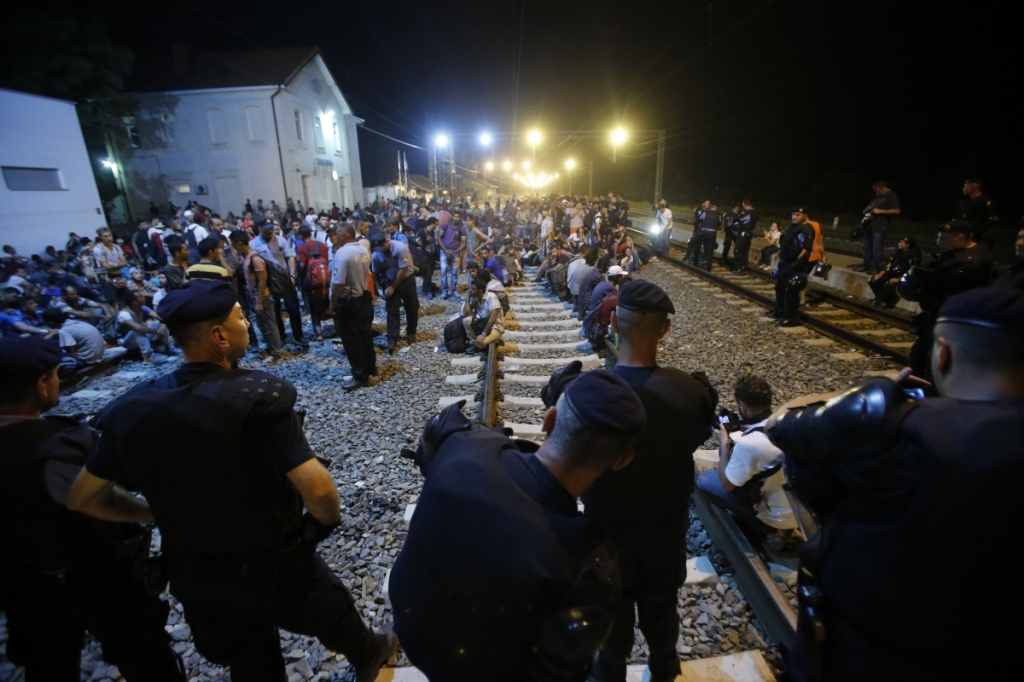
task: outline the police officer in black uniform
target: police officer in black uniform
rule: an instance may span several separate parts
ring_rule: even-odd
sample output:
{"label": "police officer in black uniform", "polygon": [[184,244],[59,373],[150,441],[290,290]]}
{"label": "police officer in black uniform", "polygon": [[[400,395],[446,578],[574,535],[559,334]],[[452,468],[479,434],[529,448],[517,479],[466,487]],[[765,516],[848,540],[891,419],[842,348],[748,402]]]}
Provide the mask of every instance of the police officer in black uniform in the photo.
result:
{"label": "police officer in black uniform", "polygon": [[979,178],[973,177],[966,180],[963,187],[963,197],[954,219],[969,222],[974,228],[972,236],[974,241],[985,241],[991,250],[992,246],[990,238],[984,238],[985,233],[997,223],[999,219],[998,213],[991,197],[982,191],[983,181]]}
{"label": "police officer in black uniform", "polygon": [[416,458],[426,479],[404,546],[394,565],[389,582],[397,633],[410,660],[432,680],[455,682],[547,680],[585,681],[597,650],[608,633],[619,585],[614,553],[598,523],[577,511],[577,499],[605,470],[625,467],[632,458],[632,443],[646,423],[642,404],[624,380],[605,369],[582,373],[564,389],[544,418],[544,444],[510,440],[501,430],[472,427],[460,411],[462,403],[447,408],[427,424]]}
{"label": "police officer in black uniform", "polygon": [[233,681],[285,681],[278,627],[319,638],[327,648],[345,654],[354,665],[360,682],[371,682],[397,645],[393,635],[376,635],[362,621],[347,590],[315,550],[340,522],[340,503],[332,477],[311,451],[294,408],[297,390],[287,381],[261,371],[229,369],[246,351],[248,325],[229,283],[195,280],[163,298],[158,309],[187,360],[177,371],[136,386],[96,416],[101,439],[71,489],[69,507],[101,518],[111,512],[112,504],[104,492],[122,480],[145,495],[161,533],[163,557],[171,593],[181,602],[198,651],[210,661],[230,667]]}
{"label": "police officer in black uniform", "polygon": [[999,277],[992,286],[1024,288],[1024,224],[1018,231],[1017,239],[1015,243],[1015,253],[1017,261],[1004,272]]}
{"label": "police officer in black uniform", "polygon": [[718,207],[712,201],[705,202],[706,207],[702,212],[699,228],[695,227],[695,234],[698,239],[692,262],[696,267],[699,262],[702,249],[705,259],[705,267],[708,272],[712,271],[713,256],[717,240],[717,232],[721,225],[722,219],[718,211]]}
{"label": "police officer in black uniform", "polygon": [[694,209],[693,230],[687,245],[686,259],[692,264],[696,266],[699,260],[699,255],[701,243],[701,228],[707,210],[711,209],[711,203],[710,199],[705,199],[701,204]]}
{"label": "police officer in black uniform", "polygon": [[612,633],[601,652],[591,679],[600,682],[623,682],[634,641],[634,608],[638,611],[639,625],[648,645],[651,680],[657,682],[673,680],[681,671],[676,647],[679,634],[678,589],[684,584],[689,500],[694,484],[693,451],[712,435],[710,428],[718,398],[705,377],[657,365],[657,343],[669,332],[674,306],[665,291],[647,280],[635,280],[622,284],[611,323],[619,338],[618,360],[614,370],[635,390],[647,414],[647,429],[636,442],[634,462],[626,469],[606,472],[582,497],[587,512],[604,524],[617,548],[625,598],[616,615]]}
{"label": "police officer in black uniform", "polygon": [[729,259],[729,255],[737,236],[735,228],[735,220],[739,217],[740,209],[739,205],[735,205],[730,211],[723,216],[724,239],[723,243],[722,262],[724,266],[732,268],[732,265]]}
{"label": "police officer in black uniform", "polygon": [[915,375],[925,378],[930,378],[930,364],[929,355],[932,345],[932,331],[939,308],[949,296],[992,283],[994,257],[986,242],[975,242],[972,237],[975,227],[966,221],[954,220],[940,226],[936,243],[940,251],[937,259],[923,266],[912,267],[901,280],[897,290],[900,296],[907,300],[919,302],[922,312],[912,318],[917,338],[909,353],[909,364]]}
{"label": "police officer in black uniform", "polygon": [[809,222],[809,212],[806,206],[798,206],[792,210],[792,223],[780,237],[780,258],[776,278],[776,307],[765,315],[776,318],[781,326],[791,327],[799,325],[799,292],[806,286],[807,274],[810,270],[809,258],[814,238],[814,231]]}
{"label": "police officer in black uniform", "polygon": [[734,218],[732,226],[736,236],[735,251],[735,266],[732,271],[736,275],[746,270],[749,258],[749,251],[758,220],[758,214],[749,198],[742,201],[742,211]]}
{"label": "police officer in black uniform", "polygon": [[952,565],[965,552],[964,539],[983,550],[986,585],[1011,585],[1018,579],[1021,526],[1016,506],[1024,473],[1024,291],[983,287],[949,298],[938,313],[931,361],[938,397],[915,400],[905,394],[910,369],[891,377],[864,379],[824,404],[818,403],[771,417],[766,433],[785,452],[793,476],[787,476],[793,489],[807,500],[805,481],[829,482],[817,495],[821,534],[803,546],[798,639],[786,672],[796,680],[952,680],[1005,678],[1018,656],[1024,593],[1014,589],[999,590],[998,598],[971,599],[969,618],[984,628],[985,651],[963,644],[964,610],[951,607],[950,594],[957,580]]}
{"label": "police officer in black uniform", "polygon": [[187,678],[182,661],[170,646],[171,639],[164,629],[169,611],[167,603],[148,593],[132,573],[136,561],[148,555],[150,535],[137,524],[153,520],[147,505],[116,485],[104,491],[112,503],[112,511],[102,522],[67,510],[68,490],[94,445],[92,429],[72,418],[40,418],[41,413],[58,405],[59,396],[58,368],[62,354],[56,343],[36,337],[0,338],[0,441],[4,442],[0,465],[0,603],[6,612],[9,635],[5,651],[11,662],[24,667],[27,681],[78,682],[86,629],[101,643],[105,661],[115,664],[128,682],[182,682]]}

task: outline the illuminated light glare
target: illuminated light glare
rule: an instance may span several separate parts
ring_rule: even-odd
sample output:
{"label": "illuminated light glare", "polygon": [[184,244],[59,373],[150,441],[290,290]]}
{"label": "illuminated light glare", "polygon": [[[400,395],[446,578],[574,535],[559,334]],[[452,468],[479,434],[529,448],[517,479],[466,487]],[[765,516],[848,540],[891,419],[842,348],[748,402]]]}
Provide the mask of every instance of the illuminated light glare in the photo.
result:
{"label": "illuminated light glare", "polygon": [[556,179],[560,177],[560,174],[559,173],[555,173],[554,177],[556,178]]}
{"label": "illuminated light glare", "polygon": [[650,233],[653,235],[659,235],[662,230],[661,226],[656,224],[653,224],[650,229]]}
{"label": "illuminated light glare", "polygon": [[627,135],[625,130],[621,128],[617,128],[611,132],[611,140],[614,145],[621,145],[626,141]]}
{"label": "illuminated light glare", "polygon": [[488,133],[483,133],[480,137],[480,143],[485,146],[490,145],[492,140],[492,136]]}
{"label": "illuminated light glare", "polygon": [[113,162],[108,159],[101,160],[103,166],[113,171],[117,171],[117,164]]}
{"label": "illuminated light glare", "polygon": [[576,162],[574,159],[570,159],[566,161],[566,168],[570,170],[574,169],[576,166]]}
{"label": "illuminated light glare", "polygon": [[535,146],[540,143],[541,139],[541,133],[536,130],[531,130],[528,135],[528,140],[530,144]]}
{"label": "illuminated light glare", "polygon": [[506,160],[503,164],[503,168],[507,171],[511,169],[513,167],[512,166],[511,162],[507,161]]}
{"label": "illuminated light glare", "polygon": [[490,171],[494,169],[494,164],[488,161],[485,165],[486,170]]}
{"label": "illuminated light glare", "polygon": [[332,172],[332,176],[333,180],[337,181],[339,179],[339,175],[337,171],[335,170],[333,171]]}
{"label": "illuminated light glare", "polygon": [[529,170],[531,165],[529,161],[524,161],[523,164],[523,168],[527,170]]}
{"label": "illuminated light glare", "polygon": [[440,147],[446,147],[448,144],[448,140],[447,136],[443,134],[438,134],[435,139],[435,146]]}

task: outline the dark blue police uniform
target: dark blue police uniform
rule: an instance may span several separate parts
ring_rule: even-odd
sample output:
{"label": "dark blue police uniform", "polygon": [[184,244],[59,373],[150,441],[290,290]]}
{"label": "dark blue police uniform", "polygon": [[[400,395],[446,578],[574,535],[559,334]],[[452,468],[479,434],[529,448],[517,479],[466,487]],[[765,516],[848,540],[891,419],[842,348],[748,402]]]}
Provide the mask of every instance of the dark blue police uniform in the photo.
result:
{"label": "dark blue police uniform", "polygon": [[[781,318],[791,323],[799,318],[799,290],[788,282],[795,273],[809,273],[811,266],[808,260],[814,238],[814,230],[808,222],[800,223],[793,222],[785,231],[780,239],[780,258],[775,282],[776,306],[770,314],[777,318]],[[806,213],[805,207],[797,207],[793,213]]]}
{"label": "dark blue police uniform", "polygon": [[744,208],[732,223],[736,235],[735,252],[735,273],[746,269],[749,258],[749,250],[759,217],[757,211],[753,208]]}

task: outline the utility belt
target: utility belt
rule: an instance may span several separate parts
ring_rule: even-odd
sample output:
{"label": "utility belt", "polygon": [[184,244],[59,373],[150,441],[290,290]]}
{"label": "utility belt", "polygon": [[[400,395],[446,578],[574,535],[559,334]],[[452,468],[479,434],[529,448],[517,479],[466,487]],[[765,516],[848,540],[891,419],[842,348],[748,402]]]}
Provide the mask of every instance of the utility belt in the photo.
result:
{"label": "utility belt", "polygon": [[313,544],[303,542],[300,538],[296,538],[279,551],[259,552],[235,556],[199,558],[171,553],[150,557],[150,565],[158,564],[163,572],[163,581],[192,580],[205,583],[236,583],[240,581],[254,581],[271,580],[278,571],[300,562],[312,555]]}
{"label": "utility belt", "polygon": [[709,234],[716,234],[718,230],[714,227],[701,227],[700,230],[705,236]]}

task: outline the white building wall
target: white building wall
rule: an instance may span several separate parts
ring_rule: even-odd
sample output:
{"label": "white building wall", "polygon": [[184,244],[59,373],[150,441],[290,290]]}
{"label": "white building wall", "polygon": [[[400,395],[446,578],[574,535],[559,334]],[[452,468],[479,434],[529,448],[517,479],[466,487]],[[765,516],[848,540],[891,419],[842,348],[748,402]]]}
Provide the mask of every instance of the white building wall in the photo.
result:
{"label": "white building wall", "polygon": [[[350,207],[361,198],[362,188],[357,146],[353,147],[352,114],[318,55],[285,88],[271,87],[168,93],[140,97],[141,107],[135,122],[140,136],[140,148],[131,147],[127,133],[118,136],[118,153],[126,169],[126,183],[130,189],[132,210],[141,216],[152,201],[164,209],[169,200],[178,206],[196,200],[225,216],[230,210],[239,216],[245,201],[262,199],[266,207],[274,199],[283,207],[289,197],[318,210],[329,209],[332,203]],[[319,138],[313,121],[320,121]]]}
{"label": "white building wall", "polygon": [[82,235],[94,235],[97,227],[106,227],[106,222],[74,103],[0,89],[0,166],[57,169],[64,189],[52,191],[11,191],[5,181],[0,181],[0,243],[13,245],[23,256],[38,253],[49,245],[62,249],[70,231]]}

